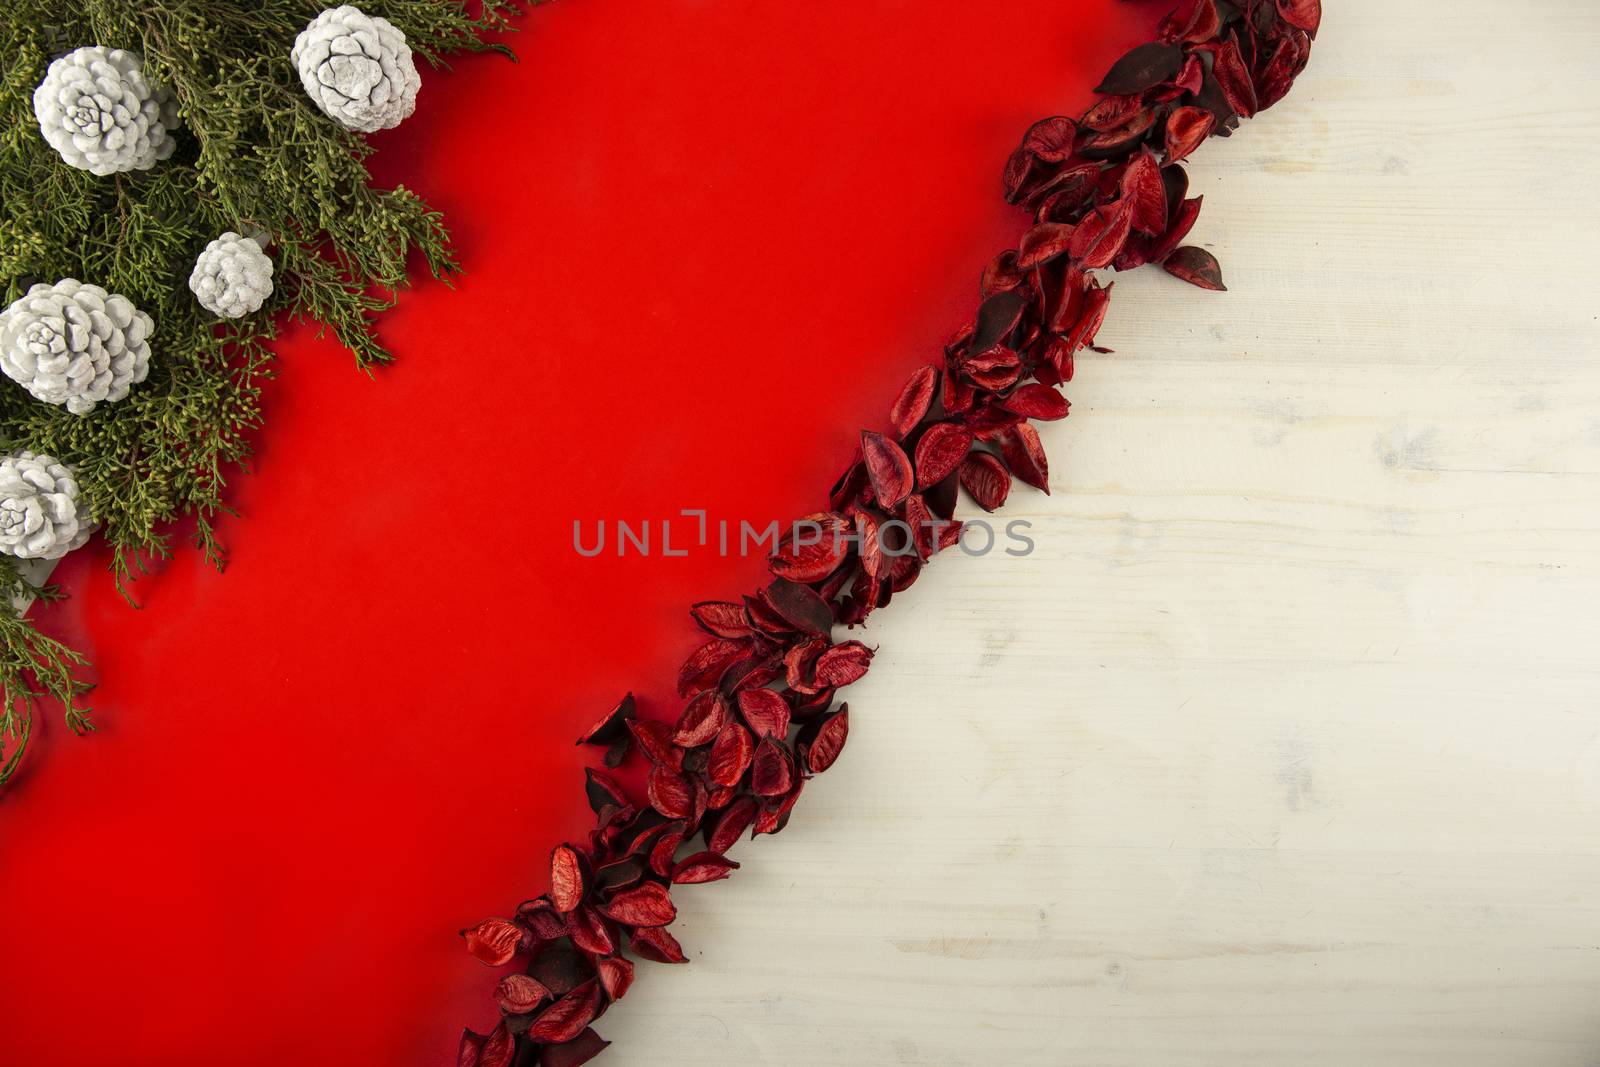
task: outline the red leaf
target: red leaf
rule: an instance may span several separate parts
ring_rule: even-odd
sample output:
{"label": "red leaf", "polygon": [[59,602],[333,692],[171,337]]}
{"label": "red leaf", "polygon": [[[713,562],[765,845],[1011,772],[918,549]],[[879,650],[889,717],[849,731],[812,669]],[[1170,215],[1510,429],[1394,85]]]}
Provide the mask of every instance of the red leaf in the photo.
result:
{"label": "red leaf", "polygon": [[1322,15],[1321,0],[1277,0],[1277,8],[1283,19],[1292,25],[1314,36],[1318,31]]}
{"label": "red leaf", "polygon": [[1130,222],[1134,230],[1155,236],[1164,230],[1168,215],[1165,186],[1162,181],[1160,166],[1149,148],[1140,150],[1124,171],[1120,187],[1123,200],[1131,204]]}
{"label": "red leaf", "polygon": [[727,669],[748,651],[747,642],[716,638],[702,645],[691,654],[680,669],[678,684],[679,696],[687,696],[716,684]]}
{"label": "red leaf", "polygon": [[925,489],[941,481],[955,470],[970,449],[974,438],[972,432],[960,423],[942,422],[929,427],[917,444],[915,464],[918,488]]}
{"label": "red leaf", "polygon": [[890,412],[890,423],[897,437],[904,438],[926,415],[929,411],[939,378],[938,369],[932,366],[924,366],[915,371],[897,398]]}
{"label": "red leaf", "polygon": [[618,784],[608,776],[591,768],[586,768],[586,794],[592,810],[598,816],[607,806],[622,807],[627,805],[628,799]]}
{"label": "red leaf", "polygon": [[621,999],[631,985],[634,977],[634,967],[631,961],[613,956],[597,959],[596,967],[601,985],[608,998],[613,1001]]}
{"label": "red leaf", "polygon": [[1010,476],[998,459],[986,452],[974,452],[963,463],[960,470],[960,483],[985,511],[994,511],[1003,505],[1009,493]]}
{"label": "red leaf", "polygon": [[1229,107],[1241,117],[1250,118],[1256,113],[1257,101],[1253,83],[1236,38],[1230,37],[1216,53],[1213,74]]}
{"label": "red leaf", "polygon": [[1215,291],[1226,291],[1218,262],[1210,252],[1195,246],[1186,246],[1176,250],[1162,264],[1169,274],[1198,287]]}
{"label": "red leaf", "polygon": [[687,818],[691,814],[693,806],[693,794],[686,780],[666,765],[658,763],[653,766],[647,780],[647,794],[651,806],[669,819]]}
{"label": "red leaf", "polygon": [[1102,288],[1097,286],[1085,292],[1083,305],[1079,317],[1067,339],[1066,349],[1069,354],[1067,365],[1063,370],[1062,378],[1070,380],[1072,369],[1069,355],[1082,347],[1093,344],[1096,335],[1104,320],[1107,311],[1111,285]]}
{"label": "red leaf", "polygon": [[458,1049],[457,1060],[457,1067],[479,1067],[481,1060],[481,1054],[487,1035],[480,1034],[468,1029],[464,1029]]}
{"label": "red leaf", "polygon": [[1023,150],[1043,162],[1062,162],[1071,157],[1077,127],[1070,118],[1056,116],[1037,121],[1025,134],[1022,143]]}
{"label": "red leaf", "polygon": [[757,803],[749,797],[742,797],[732,803],[723,813],[716,826],[707,839],[708,848],[713,852],[724,853],[735,844],[756,816]]}
{"label": "red leaf", "polygon": [[730,639],[738,639],[749,635],[751,627],[742,605],[728,602],[707,601],[694,604],[691,609],[691,615],[699,626],[715,636]]}
{"label": "red leaf", "polygon": [[665,887],[656,882],[647,881],[617,894],[597,908],[601,913],[616,921],[632,927],[655,927],[668,925],[676,916],[676,910]]}
{"label": "red leaf", "polygon": [[779,693],[770,689],[744,690],[737,695],[741,714],[757,739],[770,736],[782,739],[787,736],[791,719],[791,710],[788,701]]}
{"label": "red leaf", "polygon": [[541,1051],[539,1063],[540,1067],[580,1067],[594,1058],[610,1045],[609,1041],[604,1040],[592,1029],[586,1028],[573,1040],[557,1045],[547,1045]]}
{"label": "red leaf", "polygon": [[[1210,136],[1215,129],[1216,116],[1204,108],[1185,106],[1174,109],[1168,117],[1165,134],[1165,148],[1169,165],[1178,162],[1186,158]],[[1162,227],[1155,232],[1160,232],[1165,229],[1165,218]]]}
{"label": "red leaf", "polygon": [[1069,407],[1067,400],[1052,387],[1039,383],[1030,383],[1017,389],[1004,403],[1006,409],[1029,419],[1052,421],[1067,417]]}
{"label": "red leaf", "polygon": [[497,985],[495,996],[500,1008],[510,1014],[526,1014],[531,1012],[540,1004],[551,996],[550,991],[541,983],[527,975],[514,974],[503,977]]}
{"label": "red leaf", "polygon": [[751,789],[756,795],[766,797],[780,796],[788,793],[793,781],[793,762],[786,745],[769,735],[758,743],[752,764]]}
{"label": "red leaf", "polygon": [[737,723],[730,721],[725,725],[713,744],[707,764],[707,773],[714,784],[727,787],[737,786],[753,757],[754,743],[749,732]]}
{"label": "red leaf", "polygon": [[558,1044],[573,1040],[589,1025],[598,1011],[600,994],[597,982],[593,979],[583,983],[549,1006],[533,1023],[528,1032],[529,1039],[550,1044]]}
{"label": "red leaf", "polygon": [[770,568],[775,575],[796,582],[805,583],[823,580],[836,569],[849,553],[848,523],[838,514],[826,512],[812,514],[800,520],[793,531],[781,541],[770,562]]}
{"label": "red leaf", "polygon": [[612,933],[603,919],[591,908],[585,906],[573,911],[568,918],[568,933],[574,945],[593,956],[604,956],[613,953],[617,947]]}
{"label": "red leaf", "polygon": [[801,631],[824,637],[830,633],[833,623],[833,612],[827,601],[811,587],[778,578],[768,586],[765,592],[767,601],[785,620]]}
{"label": "red leaf", "polygon": [[729,860],[719,853],[710,851],[705,851],[686,858],[675,867],[671,880],[676,884],[699,884],[724,879],[741,866],[736,862]]}
{"label": "red leaf", "polygon": [[609,745],[625,735],[625,723],[635,717],[635,702],[632,694],[628,693],[615,707],[593,725],[576,743],[580,745],[585,744]]}
{"label": "red leaf", "polygon": [[1073,236],[1071,253],[1078,265],[1085,270],[1101,269],[1111,264],[1126,242],[1131,232],[1131,211],[1125,203],[1120,201],[1112,207],[1098,209],[1080,222]]}
{"label": "red leaf", "polygon": [[1150,257],[1152,261],[1164,260],[1178,247],[1191,230],[1200,212],[1203,202],[1203,196],[1185,200],[1180,204],[1165,234],[1153,250]]}
{"label": "red leaf", "polygon": [[1068,223],[1044,222],[1036,225],[1023,236],[1018,249],[1017,266],[1022,269],[1029,270],[1067,253],[1071,242],[1074,227]]}
{"label": "red leaf", "polygon": [[873,652],[859,641],[849,641],[830,648],[818,658],[815,669],[815,682],[818,687],[837,688],[851,683],[866,675]]}
{"label": "red leaf", "polygon": [[677,724],[673,739],[676,745],[683,748],[695,748],[712,742],[728,719],[728,709],[721,695],[712,689],[699,694],[690,701]]}
{"label": "red leaf", "polygon": [[883,435],[870,431],[862,431],[861,444],[864,459],[877,501],[885,508],[893,507],[908,495],[913,486],[913,475],[911,463],[901,448]]}
{"label": "red leaf", "polygon": [[1168,44],[1152,42],[1136,47],[1116,62],[1096,89],[1097,93],[1120,95],[1140,93],[1170,79],[1177,74],[1183,62],[1184,54],[1178,47]]}
{"label": "red leaf", "polygon": [[646,757],[656,764],[663,764],[675,769],[681,766],[682,753],[672,743],[672,728],[666,724],[653,720],[634,720],[629,723],[629,728]]}
{"label": "red leaf", "polygon": [[478,1054],[477,1067],[509,1067],[515,1051],[515,1037],[510,1033],[507,1021],[502,1019],[484,1041]]}
{"label": "red leaf", "polygon": [[630,945],[639,956],[656,962],[672,964],[688,962],[679,943],[673,935],[661,928],[650,927],[635,929],[630,936]]}
{"label": "red leaf", "polygon": [[1029,424],[1023,422],[998,439],[1004,461],[1014,477],[1035,488],[1049,494],[1048,475],[1048,461],[1037,431]]}
{"label": "red leaf", "polygon": [[551,856],[551,900],[559,912],[566,913],[573,911],[581,903],[585,886],[584,876],[578,854],[566,843],[553,849]]}
{"label": "red leaf", "polygon": [[509,920],[500,918],[490,918],[484,920],[474,927],[460,931],[469,952],[485,964],[492,966],[500,966],[510,961],[521,947],[523,932],[518,925]]}
{"label": "red leaf", "polygon": [[831,767],[840,754],[848,736],[848,705],[841,705],[839,712],[825,720],[807,750],[806,761],[809,770],[815,774],[821,773]]}

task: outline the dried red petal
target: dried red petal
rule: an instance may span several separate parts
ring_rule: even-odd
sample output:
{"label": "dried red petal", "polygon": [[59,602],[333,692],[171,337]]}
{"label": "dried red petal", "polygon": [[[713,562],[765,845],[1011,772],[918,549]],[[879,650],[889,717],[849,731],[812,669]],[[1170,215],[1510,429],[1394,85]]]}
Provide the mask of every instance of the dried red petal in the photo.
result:
{"label": "dried red petal", "polygon": [[756,738],[774,736],[781,739],[787,736],[791,719],[790,703],[779,692],[769,689],[742,690],[737,696],[740,712]]}
{"label": "dried red petal", "polygon": [[634,977],[634,967],[631,961],[616,956],[609,956],[596,960],[596,968],[601,985],[607,997],[613,1001],[621,999],[631,985]]}
{"label": "dried red petal", "polygon": [[500,966],[510,961],[522,946],[523,931],[515,922],[501,918],[490,918],[482,921],[477,926],[460,931],[469,952],[485,964],[492,966]]}
{"label": "dried red petal", "polygon": [[626,736],[625,723],[634,718],[636,709],[633,695],[629,692],[615,707],[593,725],[576,743],[580,745],[585,744],[609,745],[621,738]]}
{"label": "dried red petal", "polygon": [[912,490],[913,474],[910,460],[898,445],[883,435],[870,431],[862,431],[861,444],[864,459],[875,495],[880,504],[886,508],[895,506]]}
{"label": "dried red petal", "polygon": [[715,636],[727,639],[738,639],[749,635],[751,631],[750,623],[742,605],[728,602],[707,601],[694,604],[691,609],[691,615],[700,627]]}
{"label": "dried red petal", "polygon": [[811,773],[819,774],[831,767],[840,754],[848,736],[848,705],[841,705],[839,712],[824,721],[806,751],[806,764]]}
{"label": "dried red petal", "polygon": [[1068,401],[1054,388],[1040,383],[1032,383],[1019,387],[1005,402],[1005,409],[1029,419],[1048,421],[1058,420],[1067,416],[1069,409]]}
{"label": "dried red petal", "polygon": [[805,516],[782,541],[768,564],[775,575],[800,583],[820,581],[833,572],[849,553],[848,525],[842,517],[829,511]]}
{"label": "dried red petal", "polygon": [[507,1021],[502,1019],[491,1033],[487,1035],[478,1051],[475,1063],[476,1067],[509,1067],[515,1051],[515,1037],[511,1034]]}
{"label": "dried red petal", "polygon": [[818,658],[815,670],[815,682],[821,687],[836,688],[851,684],[866,674],[873,652],[859,641],[848,641],[833,647]]}
{"label": "dried red petal", "polygon": [[1048,461],[1037,431],[1030,424],[1021,423],[998,439],[1003,459],[1014,477],[1035,488],[1049,494],[1048,473]]}
{"label": "dried red petal", "polygon": [[746,641],[717,638],[703,644],[690,655],[680,670],[678,682],[678,692],[680,696],[688,696],[717,684],[724,672],[735,662],[746,655],[749,646]]}
{"label": "dried red petal", "polygon": [[586,794],[592,810],[598,815],[608,806],[622,807],[629,803],[626,795],[618,784],[608,776],[591,768],[586,768]]}
{"label": "dried red petal", "polygon": [[1022,143],[1023,150],[1043,162],[1063,162],[1071,156],[1077,127],[1070,118],[1056,116],[1037,121],[1025,134]]}
{"label": "dried red petal", "polygon": [[685,818],[691,814],[693,806],[693,793],[687,781],[665,764],[654,764],[647,780],[647,796],[652,807],[670,820]]}
{"label": "dried red petal", "polygon": [[685,963],[687,959],[675,937],[665,930],[657,927],[648,927],[633,930],[630,937],[630,945],[638,956],[657,962],[670,964]]}
{"label": "dried red petal", "polygon": [[1256,114],[1257,102],[1254,86],[1236,38],[1230,37],[1216,53],[1213,74],[1229,107],[1241,117],[1248,118]]}
{"label": "dried red petal", "polygon": [[705,851],[686,858],[675,867],[671,880],[676,884],[699,884],[727,878],[733,870],[738,869],[740,865],[717,852]]}
{"label": "dried red petal", "polygon": [[563,917],[557,911],[546,896],[523,902],[517,910],[516,921],[531,933],[533,940],[537,943],[547,942],[564,935],[565,925]]}
{"label": "dried red petal", "polygon": [[1009,493],[1010,476],[998,459],[986,452],[973,452],[963,463],[960,470],[960,483],[984,511],[994,511],[1003,505]]}
{"label": "dried red petal", "polygon": [[593,979],[577,987],[549,1006],[533,1023],[527,1032],[531,1040],[558,1045],[577,1037],[595,1017],[598,1010],[600,993],[598,983]]}
{"label": "dried red petal", "polygon": [[1201,210],[1203,196],[1182,201],[1175,212],[1167,231],[1151,253],[1150,260],[1155,261],[1164,260],[1178,247],[1191,230]]}
{"label": "dried red petal", "polygon": [[481,1054],[487,1035],[480,1034],[468,1029],[464,1029],[457,1053],[457,1067],[480,1067],[481,1059]]}
{"label": "dried red petal", "polygon": [[689,702],[678,722],[673,740],[676,745],[683,748],[692,748],[711,743],[728,720],[728,708],[721,695],[712,689],[699,694]]}
{"label": "dried red petal", "polygon": [[588,957],[565,938],[543,946],[535,955],[528,968],[528,973],[546,987],[557,998],[563,997],[594,977],[593,966]]}
{"label": "dried red petal", "polygon": [[598,911],[616,921],[632,927],[654,927],[667,925],[677,916],[667,888],[656,882],[649,881],[620,892],[598,907]]}
{"label": "dried red petal", "polygon": [[832,609],[826,600],[811,587],[778,578],[768,586],[765,593],[768,602],[780,616],[800,631],[824,637],[830,633],[834,622]]}
{"label": "dried red petal", "polygon": [[1213,133],[1216,125],[1216,116],[1206,109],[1190,106],[1175,108],[1168,117],[1165,134],[1165,146],[1168,163],[1176,163],[1186,158]]}
{"label": "dried red petal", "polygon": [[1114,207],[1098,209],[1080,222],[1073,236],[1071,255],[1084,270],[1100,269],[1109,266],[1126,243],[1131,232],[1131,208],[1120,200]]}
{"label": "dried red petal", "polygon": [[1164,268],[1169,274],[1198,287],[1215,291],[1226,291],[1218,262],[1210,252],[1195,246],[1186,246],[1176,250],[1163,263]]}
{"label": "dried red petal", "polygon": [[1022,238],[1018,251],[1017,266],[1022,269],[1033,269],[1068,252],[1075,227],[1071,224],[1054,222],[1042,222],[1030,229]]}
{"label": "dried red petal", "polygon": [[890,412],[890,423],[897,436],[903,438],[928,414],[939,378],[937,367],[923,366],[913,373],[897,398]]}
{"label": "dried red petal", "polygon": [[568,933],[574,945],[593,956],[604,956],[613,953],[617,948],[614,935],[605,922],[592,908],[585,906],[576,910],[569,916]]}
{"label": "dried red petal", "polygon": [[1162,179],[1160,166],[1149,148],[1140,151],[1126,167],[1120,185],[1121,198],[1130,205],[1130,222],[1133,229],[1151,235],[1160,234],[1165,228],[1168,214],[1166,192]]}
{"label": "dried red petal", "polygon": [[1170,44],[1151,42],[1134,48],[1115,63],[1095,91],[1099,93],[1122,95],[1140,93],[1170,79],[1177,74],[1183,62],[1184,54],[1180,48]]}
{"label": "dried red petal", "polygon": [[713,744],[707,764],[707,773],[713,783],[721,786],[730,787],[736,786],[741,779],[753,756],[754,742],[749,732],[736,722],[730,721],[725,725]]}
{"label": "dried red petal", "polygon": [[530,976],[518,974],[505,975],[497,985],[495,995],[497,1002],[502,1010],[510,1014],[525,1014],[531,1012],[551,996],[550,991],[541,983]]}
{"label": "dried red petal", "polygon": [[917,444],[915,465],[918,489],[925,489],[941,481],[956,469],[972,446],[974,434],[961,423],[941,422],[929,427]]}
{"label": "dried red petal", "polygon": [[584,873],[577,852],[565,843],[553,849],[551,856],[551,900],[558,911],[564,913],[572,912],[581,903],[585,887]]}
{"label": "dried red petal", "polygon": [[634,720],[629,723],[629,728],[646,757],[656,764],[664,764],[674,769],[681,766],[682,753],[672,743],[673,728],[664,723],[653,720]]}
{"label": "dried red petal", "polygon": [[1321,0],[1277,0],[1277,8],[1279,13],[1286,22],[1314,36],[1318,31],[1322,15]]}
{"label": "dried red petal", "polygon": [[758,743],[752,764],[751,779],[751,789],[756,795],[765,797],[780,796],[788,792],[793,782],[794,765],[787,746],[769,735]]}
{"label": "dried red petal", "polygon": [[539,1067],[578,1067],[590,1061],[610,1045],[609,1041],[604,1040],[592,1029],[586,1028],[575,1039],[556,1045],[547,1045],[540,1052]]}
{"label": "dried red petal", "polygon": [[728,806],[707,839],[708,849],[715,852],[724,853],[735,844],[756,816],[757,803],[748,797],[741,797]]}
{"label": "dried red petal", "polygon": [[667,876],[675,862],[676,854],[686,835],[685,829],[687,824],[684,820],[672,823],[670,828],[659,837],[651,850],[649,858],[649,866],[652,871],[661,876]]}

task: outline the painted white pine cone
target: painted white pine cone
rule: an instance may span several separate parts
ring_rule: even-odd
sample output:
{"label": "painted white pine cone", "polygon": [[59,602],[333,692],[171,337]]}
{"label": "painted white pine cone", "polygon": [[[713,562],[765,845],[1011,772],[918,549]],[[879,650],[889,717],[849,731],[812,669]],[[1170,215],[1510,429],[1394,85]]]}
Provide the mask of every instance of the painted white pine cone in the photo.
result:
{"label": "painted white pine cone", "polygon": [[114,402],[126,396],[131,386],[146,380],[150,351],[148,339],[155,325],[149,315],[137,310],[127,298],[69,278],[51,285],[37,284],[0,314],[0,370],[43,402],[65,406],[73,414],[86,414],[101,402]]}
{"label": "painted white pine cone", "polygon": [[215,314],[225,318],[237,318],[258,310],[273,291],[273,263],[257,240],[229,231],[209,243],[197,258],[188,283],[201,305]]}
{"label": "painted white pine cone", "polygon": [[141,58],[134,52],[97,46],[82,47],[52,62],[33,95],[34,112],[43,136],[69,165],[103,176],[126,171],[147,169],[171,155],[176,143],[169,132],[177,128],[176,103],[169,92],[152,88],[143,75]]}
{"label": "painted white pine cone", "polygon": [[307,93],[321,110],[348,128],[366,133],[394,127],[414,112],[421,79],[403,32],[382,17],[369,17],[354,6],[346,5],[322,11],[298,36],[290,54]]}
{"label": "painted white pine cone", "polygon": [[50,456],[24,451],[16,454],[0,456],[0,552],[26,559],[57,559],[84,544],[91,537],[92,527],[86,509],[80,504],[80,489],[71,469]]}

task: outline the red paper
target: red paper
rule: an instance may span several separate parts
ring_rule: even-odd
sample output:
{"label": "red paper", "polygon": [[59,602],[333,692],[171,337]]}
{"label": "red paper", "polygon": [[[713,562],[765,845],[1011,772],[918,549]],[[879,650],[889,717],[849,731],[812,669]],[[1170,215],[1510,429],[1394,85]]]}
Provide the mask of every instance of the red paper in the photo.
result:
{"label": "red paper", "polygon": [[[998,193],[1001,164],[1031,120],[1081,109],[1110,61],[1147,34],[1161,10],[1120,0],[795,4],[669,0],[630,5],[572,1],[537,8],[514,39],[520,63],[484,55],[426,75],[417,116],[380,139],[379,178],[412,186],[446,214],[468,272],[455,289],[423,281],[382,324],[400,363],[367,379],[335,344],[298,329],[283,344],[256,473],[235,480],[241,520],[221,526],[232,564],[218,577],[190,552],[136,587],[140,612],[118,599],[98,550],[77,554],[57,572],[72,596],[45,621],[88,649],[98,667],[95,737],[79,741],[51,720],[0,813],[0,1060],[20,1065],[449,1064],[463,1022],[487,1029],[494,973],[467,956],[454,932],[544,890],[550,846],[588,828],[576,734],[630,688],[646,714],[676,714],[669,683],[696,635],[685,610],[695,600],[739,595],[761,581],[762,560],[719,557],[715,522],[791,518],[818,508],[864,426],[882,429],[897,388],[974,310],[979,269],[1026,226]],[[591,544],[598,520],[651,520],[654,554],[590,558],[573,551],[574,518]],[[708,509],[713,545],[702,550],[684,508]],[[784,863],[781,844],[737,847],[744,861]],[[660,555],[661,519],[688,557]]]}

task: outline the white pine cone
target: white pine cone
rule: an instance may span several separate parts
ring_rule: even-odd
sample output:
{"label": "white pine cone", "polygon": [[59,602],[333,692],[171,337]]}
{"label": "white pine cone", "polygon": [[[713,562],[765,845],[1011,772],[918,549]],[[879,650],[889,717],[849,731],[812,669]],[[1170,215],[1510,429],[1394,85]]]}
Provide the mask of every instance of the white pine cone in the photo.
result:
{"label": "white pine cone", "polygon": [[0,551],[24,559],[57,559],[89,540],[92,530],[87,511],[80,502],[80,489],[71,469],[50,456],[24,451],[16,454],[0,456]]}
{"label": "white pine cone", "polygon": [[396,126],[414,112],[421,79],[403,32],[382,17],[369,17],[354,6],[346,5],[322,11],[298,36],[290,54],[306,91],[321,110],[348,128],[367,133]]}
{"label": "white pine cone", "polygon": [[229,231],[209,243],[197,258],[188,283],[202,306],[223,318],[237,318],[258,310],[273,291],[273,263],[257,240]]}
{"label": "white pine cone", "polygon": [[169,132],[177,128],[176,103],[168,91],[152,89],[144,77],[140,56],[125,50],[91,46],[80,48],[52,62],[33,95],[34,112],[44,138],[69,165],[103,176],[125,171],[147,169],[171,155],[176,143]]}
{"label": "white pine cone", "polygon": [[146,380],[150,352],[148,339],[155,325],[149,315],[137,310],[127,298],[69,278],[51,285],[37,284],[0,314],[0,370],[43,402],[65,406],[73,414],[86,414],[101,402],[114,402],[126,396],[131,386]]}

